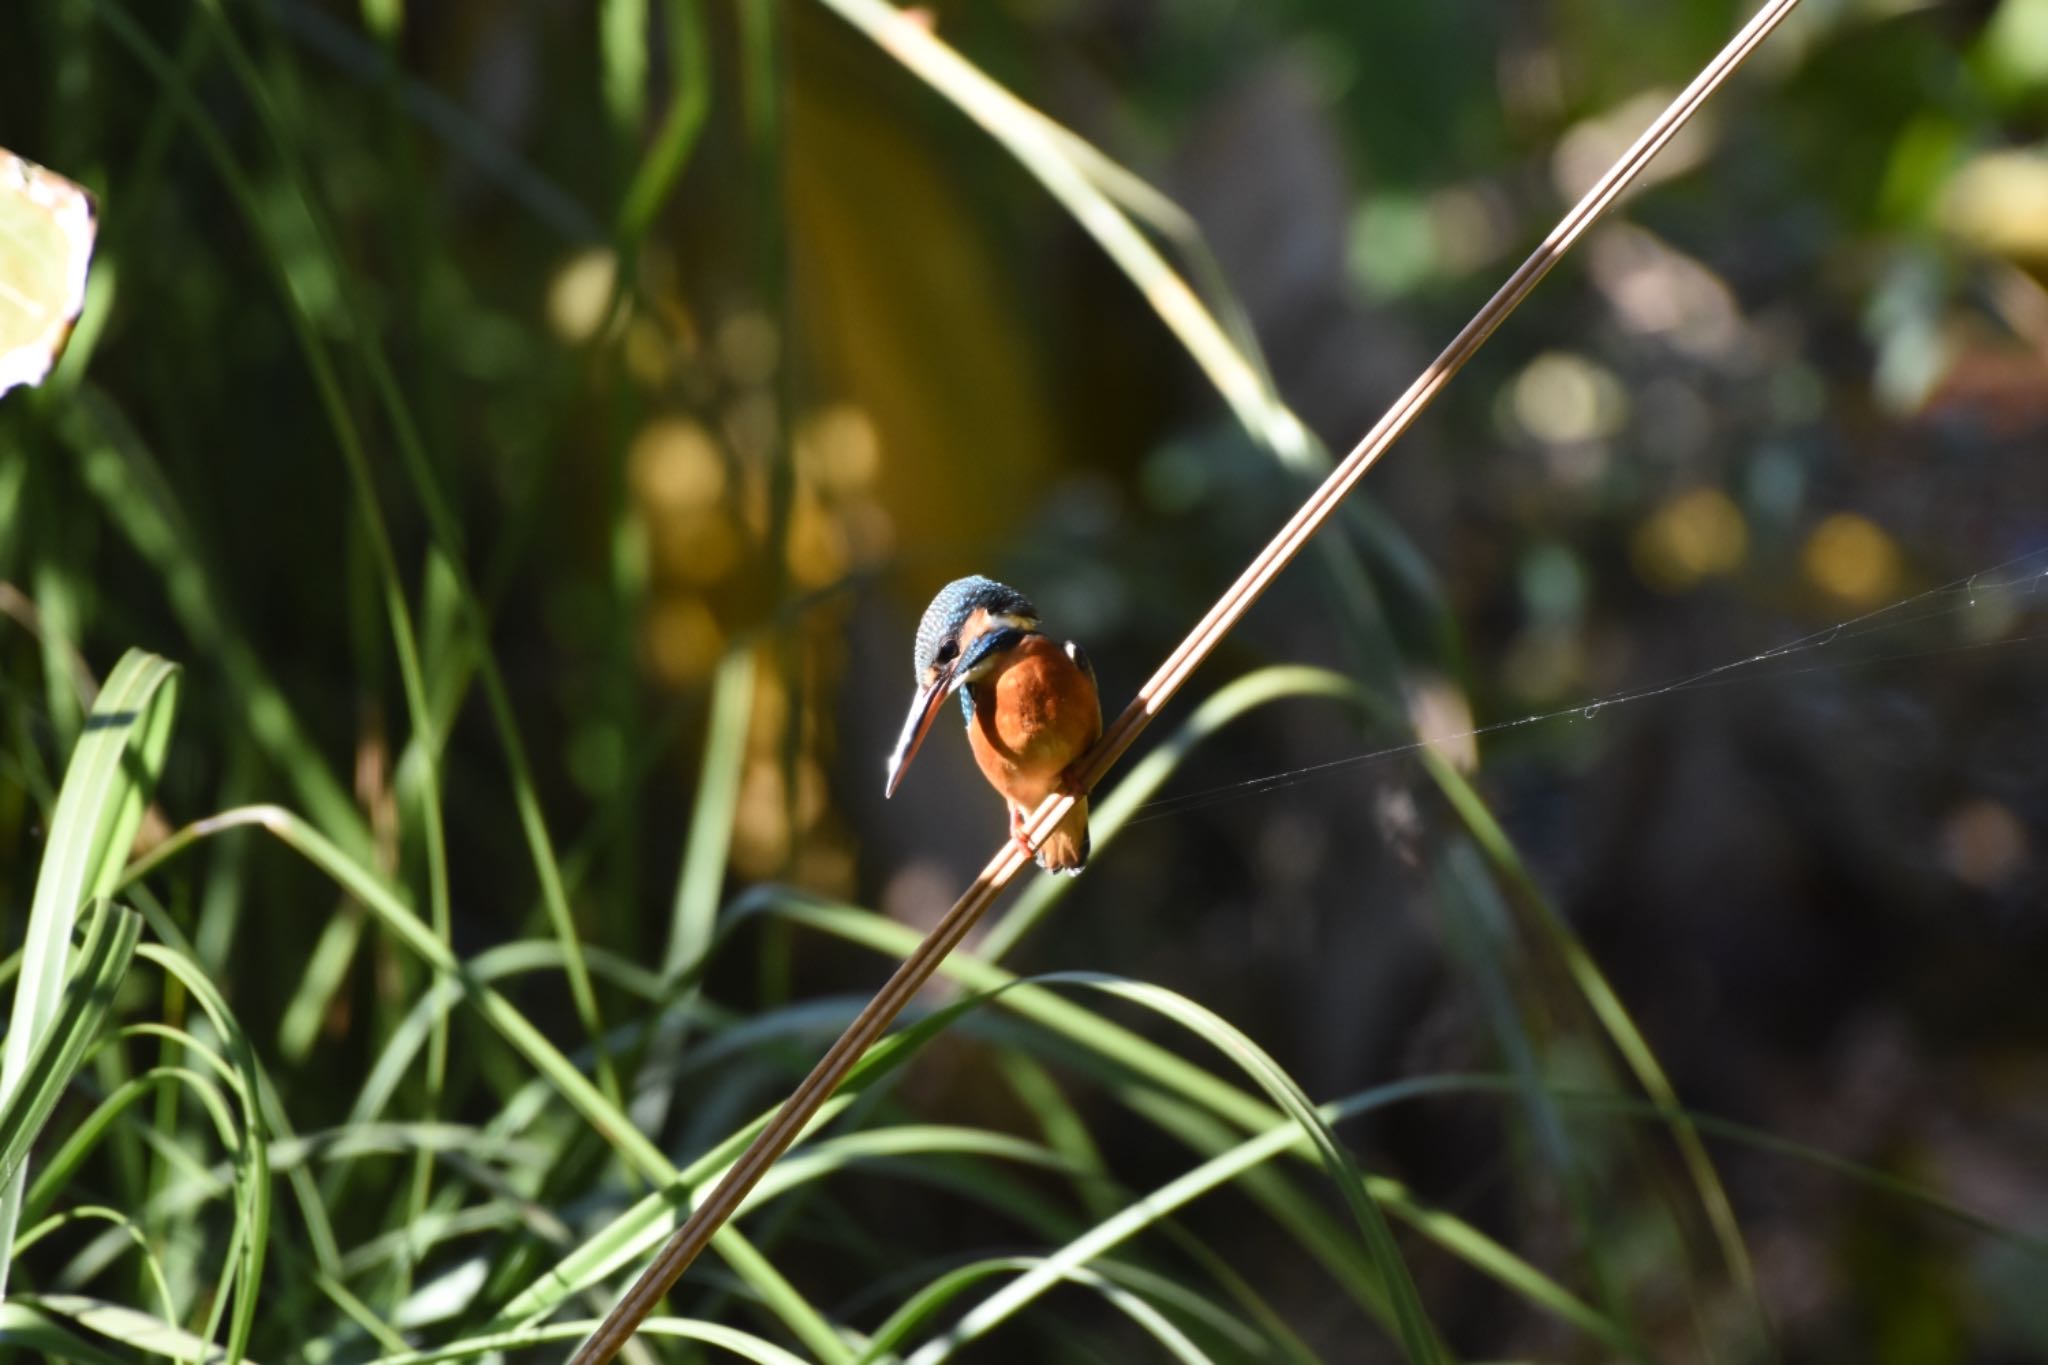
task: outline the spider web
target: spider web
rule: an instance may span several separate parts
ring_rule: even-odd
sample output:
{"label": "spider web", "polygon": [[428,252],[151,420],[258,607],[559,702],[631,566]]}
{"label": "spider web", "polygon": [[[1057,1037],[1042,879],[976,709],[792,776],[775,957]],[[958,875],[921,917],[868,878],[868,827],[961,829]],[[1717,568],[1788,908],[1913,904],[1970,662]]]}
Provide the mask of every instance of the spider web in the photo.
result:
{"label": "spider web", "polygon": [[[2048,549],[2033,551],[1757,652],[1655,684],[1632,686],[1598,698],[1459,731],[1441,732],[1374,749],[1153,801],[1140,806],[1128,823],[1137,824],[1278,791],[1322,775],[1412,754],[1431,746],[1479,738],[1559,721],[1592,720],[1611,709],[1687,692],[1758,683],[1807,674],[1967,652],[2005,648],[2048,639],[2048,622],[2033,621],[2041,629],[2013,635],[2048,597]],[[1914,626],[1973,613],[2002,634],[1840,658],[1852,642],[1904,637]]]}

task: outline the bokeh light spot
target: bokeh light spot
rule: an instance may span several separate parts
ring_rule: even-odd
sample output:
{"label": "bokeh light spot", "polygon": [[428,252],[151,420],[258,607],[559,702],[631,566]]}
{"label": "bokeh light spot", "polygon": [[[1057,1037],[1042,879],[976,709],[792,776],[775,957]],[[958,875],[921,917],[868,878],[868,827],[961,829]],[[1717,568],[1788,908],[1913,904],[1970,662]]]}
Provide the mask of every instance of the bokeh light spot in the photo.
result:
{"label": "bokeh light spot", "polygon": [[1587,268],[1623,325],[1635,333],[1658,336],[1682,352],[1708,359],[1725,355],[1741,341],[1744,329],[1739,307],[1725,282],[1708,267],[1643,229],[1626,224],[1614,224],[1602,229],[1588,244]]}
{"label": "bokeh light spot", "polygon": [[1879,603],[1893,593],[1901,575],[1900,558],[1893,541],[1871,521],[1852,513],[1837,513],[1823,520],[1808,537],[1802,551],[1802,566],[1810,583],[1849,607],[1867,607]]}
{"label": "bokeh light spot", "polygon": [[1548,542],[1534,547],[1521,559],[1517,577],[1530,616],[1541,623],[1553,625],[1574,623],[1580,615],[1586,598],[1586,577],[1578,556],[1564,543]]}
{"label": "bokeh light spot", "polygon": [[1478,741],[1469,699],[1463,689],[1442,675],[1431,673],[1411,679],[1406,691],[1408,718],[1418,739],[1428,745],[1460,772],[1471,773],[1478,763]]}
{"label": "bokeh light spot", "polygon": [[1627,393],[1611,372],[1583,356],[1561,352],[1549,352],[1537,357],[1511,382],[1510,411],[1520,429],[1536,439],[1556,444],[1594,440],[1614,434],[1627,418]]}
{"label": "bokeh light spot", "polygon": [[788,856],[791,840],[786,795],[781,766],[773,757],[758,757],[746,764],[735,809],[731,854],[736,870],[746,877],[761,878],[777,873]]}
{"label": "bokeh light spot", "polygon": [[[1662,87],[1643,90],[1610,110],[1575,124],[1559,139],[1552,160],[1552,179],[1563,198],[1575,201],[1587,192],[1671,101],[1674,92]],[[1701,163],[1719,138],[1712,106],[1683,125],[1625,194],[1631,198],[1650,186],[1683,174]]]}
{"label": "bokeh light spot", "polygon": [[1728,574],[1740,566],[1746,556],[1748,536],[1746,522],[1736,504],[1717,488],[1697,488],[1669,500],[1639,526],[1632,540],[1633,561],[1642,580],[1656,590],[1673,593],[1688,590],[1707,577]]}
{"label": "bokeh light spot", "polygon": [[1428,205],[1435,237],[1435,248],[1441,273],[1451,277],[1477,269],[1499,258],[1511,242],[1515,228],[1512,217],[1496,194],[1466,186],[1451,186],[1432,194]]}
{"label": "bokeh light spot", "polygon": [[798,435],[796,453],[802,471],[823,491],[842,493],[860,490],[873,482],[881,466],[880,437],[871,418],[864,410],[849,404],[834,404],[823,409],[804,423]]}
{"label": "bokeh light spot", "polygon": [[616,278],[617,261],[610,249],[592,248],[574,255],[558,269],[549,285],[546,307],[549,324],[561,339],[573,345],[588,341],[603,323],[610,303]]}
{"label": "bokeh light spot", "polygon": [[1349,246],[1349,264],[1354,275],[1369,292],[1379,297],[1396,297],[1417,287],[1431,276],[1437,264],[1432,222],[1426,205],[1415,197],[1384,192],[1371,198],[1354,219]]}
{"label": "bokeh light spot", "polygon": [[648,611],[643,626],[645,648],[652,669],[662,682],[673,686],[695,681],[707,676],[720,658],[724,642],[723,633],[707,605],[698,598],[675,595],[658,600]]}
{"label": "bokeh light spot", "polygon": [[634,492],[647,511],[657,516],[696,510],[717,503],[726,490],[726,469],[712,436],[696,422],[679,418],[657,418],[634,435],[629,451],[629,478]]}
{"label": "bokeh light spot", "polygon": [[2048,261],[2048,156],[2022,151],[1995,151],[1973,158],[1956,173],[1942,194],[1938,214],[1942,227],[1969,245],[1989,253],[2031,261]]}
{"label": "bokeh light spot", "polygon": [[1943,823],[1940,835],[1941,856],[1945,866],[1956,878],[1981,890],[1995,890],[2012,881],[2028,861],[2028,841],[2024,826],[2008,807],[1993,800],[1979,798],[1968,801],[1956,808]]}
{"label": "bokeh light spot", "polygon": [[1986,54],[1995,72],[2014,84],[2037,85],[2048,84],[2048,0],[2003,0],[1984,34]]}

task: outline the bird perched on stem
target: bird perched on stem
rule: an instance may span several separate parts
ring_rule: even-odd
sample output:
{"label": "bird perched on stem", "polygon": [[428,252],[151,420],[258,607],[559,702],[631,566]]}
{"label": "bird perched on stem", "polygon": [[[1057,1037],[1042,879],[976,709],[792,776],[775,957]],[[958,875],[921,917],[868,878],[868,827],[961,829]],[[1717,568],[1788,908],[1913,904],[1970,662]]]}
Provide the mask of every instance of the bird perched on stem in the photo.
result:
{"label": "bird perched on stem", "polygon": [[1041,631],[1037,609],[1021,593],[982,576],[958,579],[941,590],[924,613],[915,641],[914,668],[919,689],[889,763],[886,794],[891,797],[948,695],[959,693],[970,745],[980,769],[1008,804],[1012,837],[1031,853],[1024,821],[1051,793],[1073,791],[1078,799],[1034,855],[1045,870],[1078,873],[1089,854],[1088,799],[1071,785],[1070,768],[1102,735],[1102,720],[1095,676],[1085,653],[1074,643],[1057,644]]}

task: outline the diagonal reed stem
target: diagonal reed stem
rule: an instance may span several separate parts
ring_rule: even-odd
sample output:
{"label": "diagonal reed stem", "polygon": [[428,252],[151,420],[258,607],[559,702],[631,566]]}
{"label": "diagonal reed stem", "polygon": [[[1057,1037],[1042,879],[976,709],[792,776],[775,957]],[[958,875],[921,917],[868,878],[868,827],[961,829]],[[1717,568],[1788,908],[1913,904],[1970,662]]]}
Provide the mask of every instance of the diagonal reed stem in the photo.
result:
{"label": "diagonal reed stem", "polygon": [[[1796,6],[1799,0],[1769,0],[1596,183],[1336,467],[1136,694],[1075,771],[1083,791],[1092,788],[1338,508],[1371,467],[1409,428],[1463,365],[1675,135]],[[833,1044],[746,1150],[702,1200],[572,1359],[572,1365],[602,1365],[609,1362],[858,1062],[1024,865],[1025,855],[1014,842],[1008,842]],[[1075,796],[1057,793],[1036,811],[1026,826],[1034,849],[1071,809]]]}

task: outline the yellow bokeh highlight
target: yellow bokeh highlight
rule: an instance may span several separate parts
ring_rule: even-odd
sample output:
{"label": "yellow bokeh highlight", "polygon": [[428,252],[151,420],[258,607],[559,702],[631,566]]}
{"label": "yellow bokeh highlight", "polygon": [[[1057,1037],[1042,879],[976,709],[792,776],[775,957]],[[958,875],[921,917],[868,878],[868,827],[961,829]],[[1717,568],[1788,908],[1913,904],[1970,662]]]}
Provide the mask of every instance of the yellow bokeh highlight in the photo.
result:
{"label": "yellow bokeh highlight", "polygon": [[1959,169],[1942,191],[1937,214],[1942,227],[1972,247],[1994,254],[2027,261],[2048,261],[2048,157],[2029,151],[2003,150],[1980,154]]}
{"label": "yellow bokeh highlight", "polygon": [[628,476],[634,496],[653,515],[699,510],[716,503],[726,494],[726,465],[712,436],[699,423],[683,418],[663,417],[649,423],[633,436],[628,453]]}
{"label": "yellow bokeh highlight", "polygon": [[616,256],[609,249],[591,248],[572,257],[558,269],[548,288],[546,306],[548,322],[558,337],[571,344],[579,344],[589,340],[603,323],[612,298],[617,272]]}
{"label": "yellow bokeh highlight", "polygon": [[780,764],[771,758],[759,758],[748,763],[743,774],[734,813],[731,855],[736,871],[748,878],[773,876],[788,857],[792,840],[787,814],[787,802]]}
{"label": "yellow bokeh highlight", "polygon": [[718,663],[724,647],[724,634],[707,605],[699,598],[671,594],[651,605],[643,620],[643,643],[651,669],[663,683],[673,686],[690,683],[706,677]]}
{"label": "yellow bokeh highlight", "polygon": [[1892,539],[1871,521],[1852,513],[1837,513],[1823,520],[1808,537],[1801,552],[1802,567],[1809,583],[1848,607],[1870,607],[1892,596],[1902,575],[1900,555]]}
{"label": "yellow bokeh highlight", "polygon": [[[1672,99],[1673,91],[1657,86],[1638,92],[1613,108],[1575,123],[1558,139],[1552,155],[1551,176],[1563,199],[1572,202],[1588,192]],[[1684,121],[1662,151],[1630,185],[1630,195],[1683,174],[1702,162],[1712,152],[1720,135],[1711,105],[1704,114]]]}
{"label": "yellow bokeh highlight", "polygon": [[847,404],[834,404],[823,409],[803,423],[796,437],[796,454],[799,470],[822,491],[838,494],[862,490],[873,483],[881,467],[880,437],[873,421],[863,409]]}
{"label": "yellow bokeh highlight", "polygon": [[792,703],[782,680],[774,669],[763,667],[756,670],[748,743],[749,751],[758,756],[777,757],[781,754],[791,721]]}
{"label": "yellow bokeh highlight", "polygon": [[1728,574],[1740,567],[1747,553],[1747,525],[1738,507],[1719,489],[1697,488],[1667,501],[1638,527],[1632,539],[1632,559],[1643,582],[1660,591],[1674,593],[1689,590],[1708,577]]}

